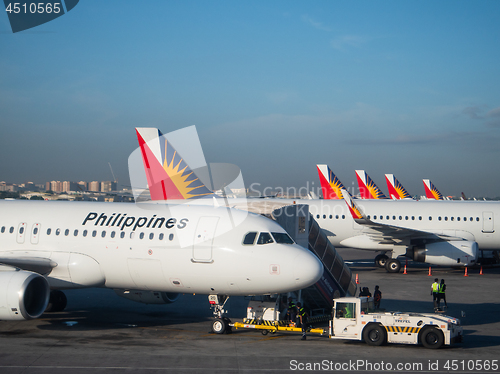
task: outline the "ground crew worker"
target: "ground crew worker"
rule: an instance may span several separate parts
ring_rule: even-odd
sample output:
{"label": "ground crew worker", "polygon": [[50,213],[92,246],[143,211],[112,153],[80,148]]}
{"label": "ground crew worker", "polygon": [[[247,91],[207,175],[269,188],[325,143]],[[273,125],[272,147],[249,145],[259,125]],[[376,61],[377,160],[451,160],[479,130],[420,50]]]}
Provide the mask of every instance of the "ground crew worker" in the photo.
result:
{"label": "ground crew worker", "polygon": [[297,311],[297,308],[292,298],[290,296],[288,299],[288,307],[287,311],[288,319],[290,322],[295,323]]}
{"label": "ground crew worker", "polygon": [[447,304],[445,292],[446,290],[446,285],[444,279],[441,279],[441,282],[439,286],[438,297],[438,305],[439,305],[441,300],[444,300],[444,304],[447,309]]}
{"label": "ground crew worker", "polygon": [[382,298],[382,294],[380,290],[378,285],[375,286],[374,297],[374,305],[375,309],[379,309],[380,307],[380,303]]}
{"label": "ground crew worker", "polygon": [[306,340],[306,335],[307,327],[306,322],[307,324],[307,319],[308,315],[305,309],[302,307],[300,301],[298,304],[297,302],[298,316],[299,320],[301,324],[302,332],[302,336],[301,340]]}
{"label": "ground crew worker", "polygon": [[434,282],[431,286],[431,294],[433,297],[434,309],[436,312],[439,307],[440,301],[438,297],[439,291],[439,287],[440,287],[438,278],[436,278],[435,277]]}

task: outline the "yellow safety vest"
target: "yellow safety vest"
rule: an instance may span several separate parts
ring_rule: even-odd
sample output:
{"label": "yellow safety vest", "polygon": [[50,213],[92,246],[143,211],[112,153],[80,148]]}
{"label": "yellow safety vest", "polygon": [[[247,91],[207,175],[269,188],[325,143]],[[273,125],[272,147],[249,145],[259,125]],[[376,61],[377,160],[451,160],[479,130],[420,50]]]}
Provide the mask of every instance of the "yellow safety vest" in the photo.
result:
{"label": "yellow safety vest", "polygon": [[432,292],[434,293],[438,293],[440,289],[439,284],[440,283],[434,282],[432,285]]}

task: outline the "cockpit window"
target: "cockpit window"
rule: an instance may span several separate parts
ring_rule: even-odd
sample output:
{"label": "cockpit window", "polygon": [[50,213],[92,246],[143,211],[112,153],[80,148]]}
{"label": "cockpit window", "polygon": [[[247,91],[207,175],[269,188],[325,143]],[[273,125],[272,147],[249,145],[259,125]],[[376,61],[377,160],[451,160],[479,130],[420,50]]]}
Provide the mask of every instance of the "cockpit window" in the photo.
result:
{"label": "cockpit window", "polygon": [[294,244],[294,242],[291,238],[287,233],[280,233],[272,232],[272,235],[276,243],[285,244]]}
{"label": "cockpit window", "polygon": [[256,235],[257,237],[257,232],[250,232],[245,235],[243,242],[244,245],[253,245],[255,241]]}
{"label": "cockpit window", "polygon": [[257,242],[259,245],[272,243],[274,242],[269,232],[261,232]]}

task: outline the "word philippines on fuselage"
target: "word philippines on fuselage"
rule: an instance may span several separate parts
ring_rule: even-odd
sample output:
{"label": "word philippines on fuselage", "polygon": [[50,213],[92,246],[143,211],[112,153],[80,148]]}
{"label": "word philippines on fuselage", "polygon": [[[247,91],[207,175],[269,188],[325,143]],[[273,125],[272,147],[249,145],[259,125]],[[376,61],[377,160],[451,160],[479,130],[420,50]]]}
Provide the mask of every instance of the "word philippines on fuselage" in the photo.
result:
{"label": "word philippines on fuselage", "polygon": [[83,221],[82,226],[93,223],[95,226],[116,227],[121,229],[119,230],[124,230],[125,228],[132,227],[132,231],[134,231],[138,228],[163,228],[170,229],[176,227],[181,230],[186,227],[189,220],[188,218],[179,219],[172,217],[171,218],[159,217],[156,214],[150,217],[146,217],[142,216],[137,218],[133,216],[127,216],[127,214],[118,213],[113,213],[110,215],[103,213],[99,214],[95,212],[89,212]]}

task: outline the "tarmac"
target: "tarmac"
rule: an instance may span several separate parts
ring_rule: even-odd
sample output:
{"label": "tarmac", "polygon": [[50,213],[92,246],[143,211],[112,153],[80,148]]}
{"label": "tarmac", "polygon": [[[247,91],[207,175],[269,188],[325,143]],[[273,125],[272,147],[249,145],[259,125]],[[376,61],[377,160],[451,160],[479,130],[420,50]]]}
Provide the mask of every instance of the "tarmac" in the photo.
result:
{"label": "tarmac", "polygon": [[[352,372],[500,372],[500,268],[484,268],[481,276],[478,268],[468,269],[468,277],[464,276],[464,270],[432,266],[432,276],[427,265],[409,264],[406,274],[391,274],[373,266],[373,252],[340,249],[339,253],[349,263],[354,276],[358,273],[359,287],[369,287],[371,293],[378,284],[383,294],[381,307],[389,311],[433,312],[433,306],[430,288],[434,278],[445,279],[447,286],[448,315],[460,318],[464,329],[464,343],[435,350],[427,349],[419,345],[388,345],[377,347],[368,346],[364,342],[335,340],[319,335],[308,335],[306,342],[300,340],[300,334],[282,333],[263,335],[257,330],[237,330],[230,334],[218,335],[210,332],[211,313],[206,295],[183,295],[176,303],[167,305],[146,305],[120,298],[111,290],[101,289],[67,290],[68,306],[64,312],[45,314],[39,319],[28,321],[0,321],[0,374],[115,373],[227,373]],[[231,297],[226,305],[233,322],[246,317],[246,300],[242,297]]]}

